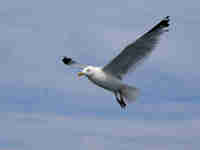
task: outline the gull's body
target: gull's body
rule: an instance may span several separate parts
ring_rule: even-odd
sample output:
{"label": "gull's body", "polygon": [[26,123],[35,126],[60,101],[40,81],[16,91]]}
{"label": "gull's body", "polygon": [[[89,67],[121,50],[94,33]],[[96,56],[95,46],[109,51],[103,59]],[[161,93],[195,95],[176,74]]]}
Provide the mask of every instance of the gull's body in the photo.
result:
{"label": "gull's body", "polygon": [[135,101],[139,93],[139,89],[136,88],[132,86],[130,86],[122,82],[123,77],[131,70],[133,71],[139,63],[143,61],[147,56],[149,56],[158,42],[159,41],[159,37],[165,32],[167,27],[169,26],[168,21],[169,23],[169,17],[167,16],[149,31],[139,38],[134,42],[130,44],[116,57],[109,63],[103,67],[98,67],[79,64],[70,58],[66,57],[64,57],[62,61],[67,65],[82,68],[82,71],[77,75],[81,76],[83,75],[87,76],[90,81],[99,86],[114,93],[115,96],[117,101],[123,109],[128,103]]}
{"label": "gull's body", "polygon": [[113,91],[113,92],[118,90],[124,86],[122,85],[124,85],[122,81],[115,77],[109,74],[105,73],[102,69],[103,68],[98,67],[90,66],[87,68],[93,69],[91,70],[95,70],[94,71],[93,75],[87,76],[90,81],[99,86],[107,90],[112,91]]}

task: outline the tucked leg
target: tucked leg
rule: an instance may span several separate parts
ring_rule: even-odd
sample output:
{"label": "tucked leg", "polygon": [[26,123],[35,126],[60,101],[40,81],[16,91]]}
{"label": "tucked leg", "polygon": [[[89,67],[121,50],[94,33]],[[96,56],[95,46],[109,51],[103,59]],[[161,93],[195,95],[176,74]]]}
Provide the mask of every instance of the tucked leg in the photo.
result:
{"label": "tucked leg", "polygon": [[126,104],[122,95],[121,91],[119,91],[120,97],[121,105],[123,105],[123,107],[126,107]]}
{"label": "tucked leg", "polygon": [[119,96],[117,92],[113,93],[115,94],[115,97],[118,103],[120,104],[120,100]]}
{"label": "tucked leg", "polygon": [[125,108],[126,107],[126,103],[125,103],[121,94],[117,92],[113,93],[115,94],[116,99],[119,104],[120,104],[121,108]]}

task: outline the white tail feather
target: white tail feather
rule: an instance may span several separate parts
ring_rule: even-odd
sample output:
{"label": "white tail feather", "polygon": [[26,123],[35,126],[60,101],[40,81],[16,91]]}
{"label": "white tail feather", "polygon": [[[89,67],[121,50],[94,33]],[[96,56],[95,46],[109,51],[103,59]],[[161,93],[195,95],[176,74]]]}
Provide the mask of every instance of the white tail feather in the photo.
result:
{"label": "white tail feather", "polygon": [[139,89],[138,88],[126,85],[122,88],[124,89],[121,89],[122,96],[124,97],[126,102],[129,103],[133,102],[137,99],[136,98],[139,94]]}

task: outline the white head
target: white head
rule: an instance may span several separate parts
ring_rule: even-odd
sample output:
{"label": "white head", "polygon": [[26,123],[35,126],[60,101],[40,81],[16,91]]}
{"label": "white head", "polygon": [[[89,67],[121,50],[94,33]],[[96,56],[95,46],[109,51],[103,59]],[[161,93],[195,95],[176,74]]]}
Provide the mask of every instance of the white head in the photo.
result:
{"label": "white head", "polygon": [[82,75],[88,76],[92,76],[98,69],[99,71],[99,68],[91,66],[87,66],[89,67],[85,67],[82,71],[78,73],[78,76],[84,76]]}

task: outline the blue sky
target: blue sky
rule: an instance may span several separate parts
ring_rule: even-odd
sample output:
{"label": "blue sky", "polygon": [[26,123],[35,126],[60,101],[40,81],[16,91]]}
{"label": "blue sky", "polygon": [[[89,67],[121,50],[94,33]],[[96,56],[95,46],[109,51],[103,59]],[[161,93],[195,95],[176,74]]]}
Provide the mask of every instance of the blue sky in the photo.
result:
{"label": "blue sky", "polygon": [[[45,0],[37,0],[33,1],[25,0],[8,0],[3,2],[0,8],[0,66],[1,70],[0,83],[0,150],[18,150],[69,149],[103,149],[130,150],[134,148],[139,150],[150,149],[156,150],[165,149],[175,150],[190,149],[198,149],[200,134],[200,103],[199,84],[200,79],[199,62],[199,44],[200,6],[198,1],[160,1],[130,0],[118,1],[110,0],[94,1],[90,0],[80,1],[61,0],[57,1]],[[126,77],[125,82],[140,88],[141,94],[137,102],[128,106],[127,110],[121,110],[112,94],[94,85],[84,78],[78,79],[76,74],[78,70],[68,68],[61,63],[60,56],[66,55],[86,64],[102,66],[119,53],[121,49],[138,37],[167,15],[171,16],[170,32],[164,35],[150,58],[133,73]]]}

